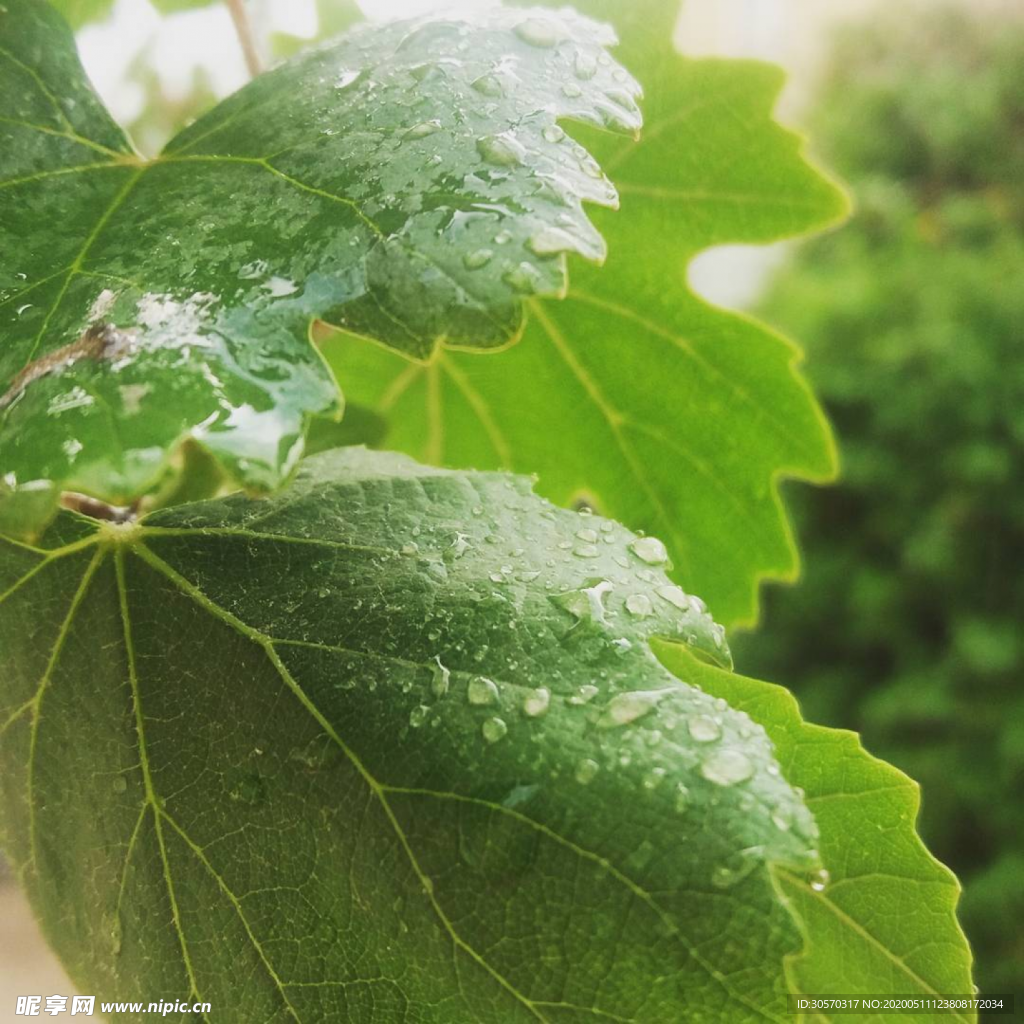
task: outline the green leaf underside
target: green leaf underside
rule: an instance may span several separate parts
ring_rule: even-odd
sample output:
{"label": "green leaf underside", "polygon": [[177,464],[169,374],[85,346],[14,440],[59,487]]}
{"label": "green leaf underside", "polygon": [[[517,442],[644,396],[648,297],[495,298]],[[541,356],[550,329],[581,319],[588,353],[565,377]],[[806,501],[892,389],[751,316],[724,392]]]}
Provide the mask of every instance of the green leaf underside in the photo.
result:
{"label": "green leaf underside", "polygon": [[[765,726],[787,780],[801,788],[819,827],[822,858],[830,869],[831,883],[821,892],[784,869],[776,870],[780,891],[804,925],[807,947],[788,964],[792,992],[813,994],[875,995],[886,992],[925,997],[972,992],[971,953],[955,914],[961,888],[953,874],[930,855],[914,830],[920,804],[918,786],[898,769],[865,753],[854,733],[802,723],[795,699],[786,689],[700,664],[679,649],[657,643],[655,647],[666,666]],[[857,1020],[932,1021],[934,1014],[862,1014]],[[850,1018],[821,1012],[810,1019],[842,1022]],[[976,1013],[950,1014],[951,1020],[974,1021]]]}
{"label": "green leaf underside", "polygon": [[480,468],[502,467],[538,474],[540,491],[562,505],[583,497],[603,513],[663,538],[671,549],[677,581],[706,597],[717,618],[728,626],[756,619],[756,584],[762,577],[793,578],[798,558],[776,487],[780,476],[822,481],[835,473],[834,449],[822,413],[795,367],[799,353],[790,343],[752,321],[705,305],[685,286],[686,265],[699,251],[725,243],[764,243],[824,226],[846,212],[842,194],[805,161],[800,141],[770,118],[782,77],[776,69],[751,62],[684,59],[670,48],[675,0],[646,0],[628,5],[590,0],[578,8],[614,22],[622,41],[619,56],[641,76],[645,91],[645,131],[639,144],[586,133],[585,141],[617,184],[623,207],[614,217],[595,217],[610,250],[599,276],[586,266],[575,267],[566,301],[533,303],[524,339],[497,361],[442,349],[422,368],[357,339],[341,339],[324,347],[346,393],[363,404],[376,404],[393,422],[386,444],[433,463]]}
{"label": "green leaf underside", "polygon": [[29,532],[60,490],[77,490],[119,505],[155,490],[169,471],[176,446],[189,435],[214,453],[236,481],[252,489],[272,489],[287,477],[300,455],[306,417],[340,413],[337,385],[307,336],[312,317],[320,316],[417,356],[427,356],[438,338],[482,348],[506,344],[520,331],[523,295],[561,293],[568,251],[600,260],[604,244],[582,210],[583,201],[614,205],[615,191],[587,153],[554,125],[558,117],[634,132],[638,128],[637,85],[604,51],[615,40],[609,29],[568,13],[490,10],[470,20],[417,21],[358,27],[336,44],[308,53],[255,80],[177,136],[160,157],[143,163],[89,90],[65,25],[42,0],[9,0],[0,14],[0,327],[0,492],[2,525]]}
{"label": "green leaf underside", "polygon": [[124,999],[155,991],[189,992],[213,1003],[215,1020],[502,1021],[683,1020],[700,1013],[719,1021],[785,1019],[783,963],[800,938],[772,883],[770,864],[801,875],[817,865],[815,823],[782,776],[761,727],[666,670],[650,648],[654,636],[722,660],[721,632],[701,609],[636,552],[636,538],[616,524],[548,506],[522,478],[430,470],[401,457],[349,449],[313,457],[280,497],[259,502],[239,496],[156,513],[137,527],[100,527],[64,512],[37,549],[0,542],[0,623],[7,664],[0,716],[0,778],[5,848],[19,869],[50,939],[78,985]]}

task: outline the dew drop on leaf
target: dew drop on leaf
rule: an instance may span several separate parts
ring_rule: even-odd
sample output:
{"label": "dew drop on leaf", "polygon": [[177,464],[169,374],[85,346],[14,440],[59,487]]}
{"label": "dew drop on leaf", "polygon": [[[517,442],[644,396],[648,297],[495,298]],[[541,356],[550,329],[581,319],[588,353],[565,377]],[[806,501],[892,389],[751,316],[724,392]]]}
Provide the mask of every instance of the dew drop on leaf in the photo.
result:
{"label": "dew drop on leaf", "polygon": [[549,690],[545,687],[539,687],[528,693],[523,702],[523,710],[526,715],[532,717],[541,717],[549,710],[551,694]]}
{"label": "dew drop on leaf", "polygon": [[499,692],[495,683],[488,678],[480,676],[471,679],[466,690],[469,703],[480,706],[494,704],[499,700]]}
{"label": "dew drop on leaf", "polygon": [[434,670],[434,677],[432,681],[432,691],[436,697],[441,698],[448,692],[450,681],[450,670],[441,663],[440,656],[435,656],[436,667]]}
{"label": "dew drop on leaf", "polygon": [[412,126],[405,131],[403,138],[413,140],[427,137],[434,134],[442,128],[441,122],[435,118]]}
{"label": "dew drop on leaf", "polygon": [[740,751],[731,749],[721,749],[712,754],[702,762],[700,770],[704,778],[717,785],[724,786],[731,786],[747,780],[753,775],[754,767],[749,758]]}
{"label": "dew drop on leaf", "polygon": [[702,743],[716,742],[721,736],[721,729],[718,723],[712,718],[706,715],[693,715],[688,720],[687,724],[690,735],[695,741]]}
{"label": "dew drop on leaf", "polygon": [[542,132],[543,138],[550,143],[560,143],[565,137],[565,132],[558,124],[552,124],[545,127]]}
{"label": "dew drop on leaf", "polygon": [[635,538],[629,545],[634,554],[647,564],[654,565],[664,564],[669,559],[666,547],[660,539],[650,536]]}
{"label": "dew drop on leaf", "polygon": [[587,758],[582,760],[577,764],[575,772],[575,777],[578,782],[583,785],[589,784],[596,776],[599,770],[599,766],[597,762],[592,759]]}
{"label": "dew drop on leaf", "polygon": [[478,151],[482,158],[493,165],[507,167],[515,166],[521,164],[525,155],[525,148],[514,138],[508,132],[499,134],[483,136],[478,139],[476,145]]}
{"label": "dew drop on leaf", "polygon": [[[523,262],[503,274],[503,279],[518,292],[524,294],[532,294],[537,290],[540,276],[538,271],[531,263]],[[496,235],[495,241],[502,244]]]}
{"label": "dew drop on leaf", "polygon": [[506,724],[500,717],[491,717],[484,721],[482,728],[482,732],[485,739],[490,743],[495,743],[502,739],[507,733],[508,729]]}
{"label": "dew drop on leaf", "polygon": [[562,34],[554,23],[543,18],[529,17],[515,26],[515,32],[518,37],[529,45],[540,48],[552,48],[561,40]]}
{"label": "dew drop on leaf", "polygon": [[690,807],[692,800],[690,792],[688,788],[683,782],[677,784],[674,804],[676,812],[683,813]]}
{"label": "dew drop on leaf", "polygon": [[562,86],[562,91],[565,96],[569,98],[579,98],[582,94],[582,89],[576,82],[567,82]]}
{"label": "dew drop on leaf", "polygon": [[821,868],[811,874],[809,881],[811,889],[817,892],[824,892],[830,881],[830,874],[827,869]]}
{"label": "dew drop on leaf", "polygon": [[630,595],[626,598],[625,605],[628,612],[636,617],[641,618],[649,616],[654,609],[649,597],[644,594],[636,593]]}
{"label": "dew drop on leaf", "polygon": [[410,714],[409,721],[410,726],[414,728],[418,728],[424,724],[428,717],[430,712],[430,708],[424,705],[419,705],[413,709]]}
{"label": "dew drop on leaf", "polygon": [[597,71],[597,60],[593,55],[580,51],[576,57],[574,65],[574,70],[576,77],[582,80],[589,80],[593,78]]}
{"label": "dew drop on leaf", "polygon": [[486,248],[481,248],[465,254],[463,258],[463,262],[466,268],[471,270],[480,269],[489,263],[493,257],[493,250]]}
{"label": "dew drop on leaf", "polygon": [[588,704],[599,692],[599,688],[593,685],[587,684],[579,687],[575,694],[568,699],[569,704],[577,706]]}
{"label": "dew drop on leaf", "polygon": [[494,74],[485,74],[475,79],[471,84],[472,88],[482,95],[495,98],[503,95],[503,87],[499,79]]}
{"label": "dew drop on leaf", "polygon": [[634,691],[617,694],[608,704],[597,721],[597,726],[604,729],[615,728],[629,724],[651,712],[663,698],[673,690],[669,688],[649,691]]}
{"label": "dew drop on leaf", "polygon": [[659,596],[682,611],[688,611],[691,607],[691,601],[688,595],[679,587],[675,585],[667,585],[658,587],[656,591]]}
{"label": "dew drop on leaf", "polygon": [[716,888],[728,888],[738,884],[741,880],[749,875],[763,858],[764,848],[760,846],[756,846],[741,850],[713,869],[711,881]]}

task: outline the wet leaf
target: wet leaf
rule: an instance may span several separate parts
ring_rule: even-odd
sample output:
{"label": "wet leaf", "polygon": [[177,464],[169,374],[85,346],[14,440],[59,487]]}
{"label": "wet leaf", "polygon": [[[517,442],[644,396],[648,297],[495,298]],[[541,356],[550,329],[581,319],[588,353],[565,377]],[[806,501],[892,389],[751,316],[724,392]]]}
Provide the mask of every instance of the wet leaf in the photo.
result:
{"label": "wet leaf", "polygon": [[[803,791],[820,829],[820,849],[830,874],[815,881],[780,868],[775,870],[780,891],[807,933],[806,947],[786,965],[792,993],[867,996],[886,993],[929,998],[944,992],[972,993],[972,955],[955,913],[961,889],[954,875],[930,855],[915,831],[921,798],[918,786],[902,772],[865,752],[855,733],[825,728],[801,721],[796,701],[786,689],[700,664],[677,646],[655,645],[666,667],[748,714],[766,729],[786,778]],[[932,1021],[932,1013],[901,1014],[901,1020]],[[950,1015],[952,1020],[975,1021],[978,1015],[967,1010]]]}
{"label": "wet leaf", "polygon": [[783,957],[800,949],[799,933],[771,877],[783,867],[796,878],[818,869],[816,827],[798,795],[782,777],[767,736],[751,718],[663,667],[651,640],[727,664],[722,635],[699,601],[670,584],[633,535],[611,521],[550,507],[520,478],[429,469],[398,455],[344,449],[308,459],[293,485],[273,499],[226,498],[159,512],[136,524],[104,527],[64,512],[36,549],[0,541],[0,628],[7,666],[0,691],[0,798],[4,844],[75,983],[114,1000],[162,990],[212,1001],[215,1020],[396,1021],[412,1005],[421,1021],[688,1020],[699,1014],[732,1022],[784,1015]]}
{"label": "wet leaf", "polygon": [[[357,27],[339,42],[300,56],[251,83],[178,135],[159,158],[143,162],[102,108],[83,77],[70,32],[48,5],[31,0],[7,0],[0,15],[0,331],[0,527],[29,533],[62,490],[78,491],[124,505],[163,486],[185,437],[214,453],[234,481],[254,490],[272,489],[286,479],[300,455],[306,418],[340,414],[338,387],[307,334],[315,315],[422,358],[438,341],[479,347],[500,346],[517,337],[526,295],[562,293],[569,251],[599,261],[606,247],[582,209],[584,201],[613,205],[616,193],[586,152],[554,129],[557,117],[634,132],[639,124],[636,84],[604,51],[615,40],[610,29],[571,14],[493,9],[472,17]],[[568,89],[577,60],[594,66],[594,75]]]}
{"label": "wet leaf", "polygon": [[756,619],[756,584],[763,578],[794,578],[798,558],[777,489],[781,477],[821,481],[835,473],[834,448],[821,411],[796,367],[800,354],[792,344],[752,320],[707,305],[686,287],[687,264],[703,250],[727,243],[764,243],[830,225],[846,211],[842,194],[806,161],[801,141],[772,120],[771,110],[782,81],[778,69],[752,62],[684,59],[671,48],[672,30],[679,5],[675,0],[584,0],[579,9],[613,21],[622,39],[621,59],[637,71],[645,90],[645,134],[639,143],[579,134],[609,172],[622,196],[622,211],[596,220],[609,245],[609,261],[597,276],[586,265],[574,268],[566,302],[531,302],[529,326],[521,343],[494,361],[441,347],[431,362],[421,366],[350,337],[324,347],[347,393],[364,404],[375,404],[392,422],[386,444],[432,462],[478,468],[501,467],[538,473],[540,491],[560,504],[588,501],[601,511],[667,541],[677,582],[705,596],[717,617],[728,625]]}

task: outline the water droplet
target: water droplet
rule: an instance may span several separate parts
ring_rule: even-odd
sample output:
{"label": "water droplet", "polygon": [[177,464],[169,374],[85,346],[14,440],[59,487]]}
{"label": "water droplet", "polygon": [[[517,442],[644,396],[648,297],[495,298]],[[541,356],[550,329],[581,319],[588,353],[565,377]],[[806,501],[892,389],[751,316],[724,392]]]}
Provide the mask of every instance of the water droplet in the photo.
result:
{"label": "water droplet", "polygon": [[[503,275],[503,279],[517,291],[523,294],[534,294],[540,282],[540,273],[531,263],[523,262],[508,271]],[[499,241],[496,236],[495,242]]]}
{"label": "water droplet", "polygon": [[482,158],[493,165],[509,167],[521,164],[526,152],[525,148],[508,131],[500,134],[483,136],[477,140],[476,147]]}
{"label": "water droplet", "polygon": [[546,713],[549,707],[551,695],[549,690],[544,687],[540,687],[527,694],[523,702],[523,710],[525,714],[531,717],[541,717]]}
{"label": "water droplet", "polygon": [[342,72],[335,81],[334,86],[335,90],[343,90],[349,87],[359,79],[361,72],[357,70],[347,70]]}
{"label": "water droplet", "polygon": [[574,69],[576,77],[582,80],[588,80],[594,77],[597,71],[597,59],[592,55],[583,51],[577,53],[574,65]]}
{"label": "water droplet", "polygon": [[667,773],[665,768],[659,766],[653,768],[644,775],[643,782],[644,789],[652,790],[658,787],[665,778]]}
{"label": "water droplet", "polygon": [[482,728],[482,733],[487,742],[492,743],[498,742],[507,734],[508,730],[506,723],[500,717],[491,717],[484,721]]}
{"label": "water droplet", "polygon": [[403,135],[403,139],[413,140],[427,137],[442,129],[441,121],[437,119],[432,119],[412,126],[405,131]]}
{"label": "water droplet", "polygon": [[764,847],[760,846],[754,846],[737,852],[721,864],[715,867],[712,873],[711,882],[716,888],[728,888],[737,884],[748,875],[763,861]]}
{"label": "water droplet", "polygon": [[549,256],[576,248],[576,242],[572,235],[567,232],[555,227],[545,227],[534,233],[529,239],[527,244],[531,251],[540,257]]}
{"label": "water droplet", "polygon": [[424,724],[430,713],[430,708],[424,705],[419,705],[412,710],[410,714],[409,721],[410,726],[414,728],[418,728]]}
{"label": "water droplet", "polygon": [[550,143],[556,144],[562,141],[565,137],[565,131],[558,124],[550,124],[543,129],[542,134],[544,139]]}
{"label": "water droplet", "polygon": [[753,775],[754,769],[753,764],[747,756],[738,750],[724,749],[717,751],[704,760],[700,769],[702,776],[716,785],[731,786],[749,779]]}
{"label": "water droplet", "polygon": [[792,808],[781,803],[771,814],[771,820],[775,827],[784,832],[789,830],[792,826],[794,818]]}
{"label": "water droplet", "polygon": [[633,646],[631,641],[624,637],[612,639],[611,643],[616,649],[616,653],[624,653],[630,650]]}
{"label": "water droplet", "polygon": [[591,157],[585,155],[580,161],[580,168],[589,176],[598,180],[603,177],[599,164]]}
{"label": "water droplet", "polygon": [[585,528],[577,531],[576,536],[579,539],[589,543],[595,543],[598,539],[598,533],[594,530],[589,528]]}
{"label": "water droplet", "polygon": [[634,691],[617,694],[607,705],[596,723],[599,728],[617,728],[628,724],[644,716],[656,708],[659,702],[672,692],[672,688],[647,691]]}
{"label": "water droplet", "polygon": [[595,778],[599,771],[599,766],[597,762],[592,759],[587,758],[580,761],[577,765],[575,771],[575,777],[578,782],[583,785],[587,785]]}
{"label": "water droplet", "polygon": [[499,698],[499,691],[497,685],[490,679],[480,676],[470,680],[467,689],[467,696],[470,703],[476,705],[488,705],[496,703]]}
{"label": "water droplet", "polygon": [[691,716],[688,721],[688,730],[692,738],[698,742],[703,743],[716,742],[721,736],[721,729],[719,725],[713,718],[703,714]]}
{"label": "water droplet", "polygon": [[579,98],[582,94],[582,89],[576,82],[567,82],[562,87],[562,91],[565,96],[569,98]]}
{"label": "water droplet", "polygon": [[529,17],[517,25],[514,30],[516,35],[529,45],[541,48],[550,48],[555,46],[563,36],[558,26],[546,19],[535,17]]}
{"label": "water droplet", "polygon": [[573,549],[573,553],[578,557],[585,558],[591,558],[598,557],[599,553],[599,549],[596,545],[590,544],[579,544]]}
{"label": "water droplet", "polygon": [[827,887],[830,881],[830,874],[827,869],[822,868],[810,874],[809,882],[811,889],[819,893],[824,891]]}
{"label": "water droplet", "polygon": [[691,804],[691,795],[689,789],[683,782],[677,783],[675,799],[675,808],[676,812],[681,813],[685,812]]}
{"label": "water droplet", "polygon": [[417,554],[419,550],[418,545],[414,542],[410,542],[403,545],[400,552],[404,555],[413,555]]}
{"label": "water droplet", "polygon": [[593,685],[588,684],[579,687],[576,693],[567,700],[569,704],[577,706],[589,703],[599,692],[599,688]]}
{"label": "water droplet", "polygon": [[502,230],[497,233],[494,238],[495,243],[499,245],[505,245],[512,240],[513,236],[511,232],[507,230]]}
{"label": "water droplet", "polygon": [[454,557],[458,558],[463,556],[470,546],[468,542],[467,535],[461,533],[457,533],[451,545]]}
{"label": "water droplet", "polygon": [[122,775],[118,775],[113,779],[112,786],[114,792],[119,794],[127,791],[127,779]]}
{"label": "water droplet", "polygon": [[432,683],[432,691],[436,697],[441,698],[448,692],[450,681],[450,670],[441,663],[440,656],[435,656],[436,667],[434,670],[434,677]]}
{"label": "water droplet", "polygon": [[667,549],[660,539],[650,536],[635,538],[629,546],[633,553],[647,564],[658,565],[665,563],[668,559]]}
{"label": "water droplet", "polygon": [[21,306],[16,309],[16,315],[21,316],[27,309],[33,308],[33,304],[29,303]]}
{"label": "water droplet", "polygon": [[673,585],[665,585],[657,588],[656,593],[681,611],[688,611],[691,607],[691,602],[689,597],[680,587]]}
{"label": "water droplet", "polygon": [[552,602],[563,608],[579,620],[597,623],[604,623],[605,619],[604,596],[613,590],[613,584],[606,580],[601,580],[591,586],[551,597]]}
{"label": "water droplet", "polygon": [[503,95],[503,87],[499,79],[492,74],[485,74],[475,79],[471,84],[473,89],[483,95],[491,97],[499,97]]}
{"label": "water droplet", "polygon": [[493,250],[486,248],[481,248],[466,254],[463,258],[463,262],[467,269],[473,270],[481,268],[491,261],[494,255]]}
{"label": "water droplet", "polygon": [[626,598],[625,605],[628,612],[633,615],[641,618],[649,616],[653,610],[653,605],[649,598],[644,594],[636,593],[630,595]]}

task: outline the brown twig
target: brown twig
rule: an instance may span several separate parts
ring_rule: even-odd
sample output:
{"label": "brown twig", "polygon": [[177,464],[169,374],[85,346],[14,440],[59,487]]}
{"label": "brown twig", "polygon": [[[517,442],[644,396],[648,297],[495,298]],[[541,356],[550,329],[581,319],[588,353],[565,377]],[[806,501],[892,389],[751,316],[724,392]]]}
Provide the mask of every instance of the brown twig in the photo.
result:
{"label": "brown twig", "polygon": [[226,0],[245,60],[249,72],[252,77],[259,75],[263,69],[255,37],[245,4],[245,0]]}

